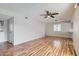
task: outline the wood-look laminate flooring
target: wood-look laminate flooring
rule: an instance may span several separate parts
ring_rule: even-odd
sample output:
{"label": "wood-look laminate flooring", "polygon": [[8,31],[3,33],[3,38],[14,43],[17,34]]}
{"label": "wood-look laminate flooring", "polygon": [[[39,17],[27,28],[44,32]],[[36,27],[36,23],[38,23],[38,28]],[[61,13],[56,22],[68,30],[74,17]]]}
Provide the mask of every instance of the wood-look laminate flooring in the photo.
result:
{"label": "wood-look laminate flooring", "polygon": [[47,37],[43,38],[37,39],[27,42],[23,43],[24,44],[17,45],[13,47],[11,47],[7,49],[4,48],[3,53],[0,49],[0,55],[7,55],[20,56],[75,56],[76,54],[73,47],[73,43],[72,39],[68,38],[54,37]]}
{"label": "wood-look laminate flooring", "polygon": [[0,56],[4,56],[13,55],[13,51],[10,51],[11,48],[13,48],[13,45],[10,43],[6,41],[7,42],[4,42],[0,43]]}

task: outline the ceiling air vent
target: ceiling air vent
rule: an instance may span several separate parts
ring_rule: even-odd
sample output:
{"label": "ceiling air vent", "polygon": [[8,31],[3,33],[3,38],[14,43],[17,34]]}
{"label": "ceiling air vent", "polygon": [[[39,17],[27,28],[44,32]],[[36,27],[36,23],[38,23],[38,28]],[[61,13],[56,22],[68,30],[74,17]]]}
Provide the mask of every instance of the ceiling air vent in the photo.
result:
{"label": "ceiling air vent", "polygon": [[25,17],[25,19],[28,19],[28,17]]}

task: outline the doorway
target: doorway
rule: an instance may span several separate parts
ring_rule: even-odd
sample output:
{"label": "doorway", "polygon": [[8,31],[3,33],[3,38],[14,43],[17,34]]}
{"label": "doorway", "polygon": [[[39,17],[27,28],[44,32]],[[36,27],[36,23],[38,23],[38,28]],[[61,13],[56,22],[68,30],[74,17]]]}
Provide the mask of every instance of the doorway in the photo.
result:
{"label": "doorway", "polygon": [[7,32],[6,34],[7,36],[7,41],[12,44],[14,44],[14,18],[12,17],[13,18],[9,18],[7,21],[7,26],[6,24],[7,28]]}
{"label": "doorway", "polygon": [[1,43],[4,42],[2,43],[7,42],[13,44],[14,42],[14,18],[12,17],[6,20],[0,20],[0,43]]}

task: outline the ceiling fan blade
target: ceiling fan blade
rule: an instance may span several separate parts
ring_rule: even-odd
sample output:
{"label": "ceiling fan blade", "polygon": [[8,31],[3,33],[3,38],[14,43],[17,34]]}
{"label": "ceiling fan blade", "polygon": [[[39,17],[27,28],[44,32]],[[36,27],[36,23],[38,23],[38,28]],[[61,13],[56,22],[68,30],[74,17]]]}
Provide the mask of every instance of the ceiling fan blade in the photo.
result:
{"label": "ceiling fan blade", "polygon": [[60,13],[53,13],[50,15],[58,15]]}
{"label": "ceiling fan blade", "polygon": [[55,17],[51,15],[50,17],[55,18]]}

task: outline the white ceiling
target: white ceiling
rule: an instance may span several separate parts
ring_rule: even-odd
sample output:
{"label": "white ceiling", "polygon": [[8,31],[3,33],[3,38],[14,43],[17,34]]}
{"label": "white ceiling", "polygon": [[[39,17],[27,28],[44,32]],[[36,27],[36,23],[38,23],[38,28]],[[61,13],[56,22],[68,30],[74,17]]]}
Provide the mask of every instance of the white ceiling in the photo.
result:
{"label": "white ceiling", "polygon": [[[13,12],[20,14],[22,14],[33,19],[33,18],[36,19],[48,21],[50,21],[57,19],[55,20],[67,20],[71,19],[71,18],[73,14],[74,8],[74,4],[68,3],[48,3],[50,4],[44,3],[35,3],[37,4],[33,3],[8,3],[10,4],[6,3],[0,3],[0,8]],[[45,10],[48,10],[52,12],[57,12],[60,14],[58,15],[53,19],[53,18],[44,19],[44,17],[39,15],[45,13]],[[50,20],[48,20],[48,19],[49,19]]]}

